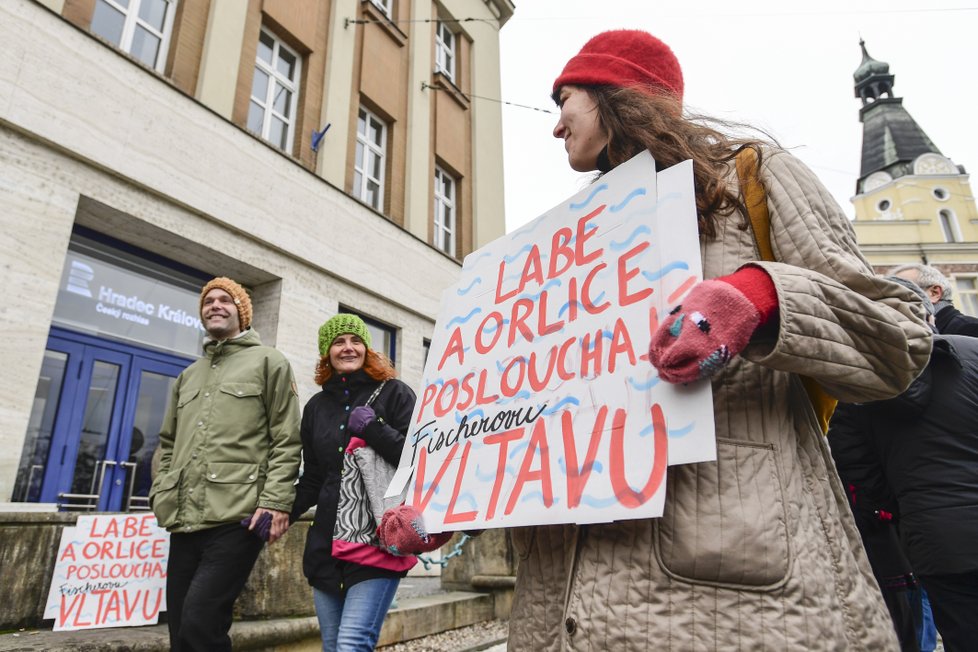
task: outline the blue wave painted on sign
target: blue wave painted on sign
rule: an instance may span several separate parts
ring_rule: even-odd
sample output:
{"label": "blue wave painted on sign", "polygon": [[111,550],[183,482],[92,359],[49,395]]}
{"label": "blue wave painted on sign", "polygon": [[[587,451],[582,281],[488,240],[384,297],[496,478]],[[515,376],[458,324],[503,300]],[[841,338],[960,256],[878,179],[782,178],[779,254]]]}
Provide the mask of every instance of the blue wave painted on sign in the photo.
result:
{"label": "blue wave painted on sign", "polygon": [[[520,502],[524,503],[534,501],[544,504],[544,494],[540,491],[533,491],[522,495]],[[559,503],[560,501],[559,497],[553,496],[551,502],[555,505]]]}
{"label": "blue wave painted on sign", "polygon": [[555,413],[563,407],[564,405],[569,404],[576,406],[580,406],[580,400],[574,397],[565,397],[559,401],[553,406],[543,411],[543,414],[547,416],[551,415]]}
{"label": "blue wave painted on sign", "polygon": [[680,199],[684,196],[683,193],[674,192],[667,195],[658,198],[658,204],[660,207],[667,202],[675,201]]}
{"label": "blue wave painted on sign", "polygon": [[532,250],[532,245],[526,244],[519,250],[513,254],[509,256],[504,256],[504,261],[507,263],[511,263],[515,261],[520,258],[523,254]]}
{"label": "blue wave painted on sign", "polygon": [[497,370],[501,375],[505,370],[509,363],[515,360],[521,360],[527,363],[527,358],[524,356],[517,356],[506,361],[506,365],[501,361],[496,361]]}
{"label": "blue wave painted on sign", "polygon": [[[481,468],[478,464],[473,473],[474,477],[481,482],[494,482],[496,477],[496,467],[492,466],[487,473],[481,472]],[[511,465],[506,465],[504,468],[505,475],[509,477],[515,477],[517,473],[515,466]]]}
{"label": "blue wave painted on sign", "polygon": [[[613,340],[613,332],[607,329],[605,329],[600,332],[600,336],[609,340]],[[591,341],[589,346],[588,351],[593,351],[597,344],[598,339],[596,338]],[[580,344],[583,348],[584,344],[584,338],[583,336],[578,340]]]}
{"label": "blue wave painted on sign", "polygon": [[[467,416],[469,421],[476,419],[484,418],[486,413],[480,408],[477,409],[469,412],[468,411]],[[462,419],[466,417],[466,415],[456,410],[455,413],[455,419],[456,423],[461,423]]]}
{"label": "blue wave painted on sign", "polygon": [[676,270],[688,270],[689,266],[687,262],[683,261],[675,261],[664,266],[657,271],[653,272],[643,271],[641,275],[650,281],[657,281],[670,272]]}
{"label": "blue wave painted on sign", "polygon": [[475,286],[482,283],[481,277],[476,277],[470,284],[467,288],[460,288],[456,290],[456,291],[459,296],[463,296],[469,292]]}
{"label": "blue wave painted on sign", "polygon": [[609,208],[610,212],[614,213],[626,207],[628,203],[634,199],[635,197],[644,196],[647,192],[645,188],[636,188],[629,193],[622,202]]}
{"label": "blue wave painted on sign", "polygon": [[[603,473],[603,466],[600,460],[595,459],[592,464],[591,467],[593,473],[599,474]],[[566,463],[564,458],[560,457],[558,460],[558,466],[565,476],[567,475]]]}
{"label": "blue wave painted on sign", "polygon": [[516,445],[511,448],[508,456],[512,461],[517,455],[521,455],[524,450],[528,448],[530,442],[522,441]]}
{"label": "blue wave painted on sign", "polygon": [[609,248],[615,251],[618,251],[629,247],[635,239],[641,235],[646,234],[651,235],[651,229],[646,225],[639,225],[623,242],[611,241],[609,244]]}
{"label": "blue wave painted on sign", "polygon": [[573,210],[578,210],[587,206],[599,192],[606,191],[609,185],[602,183],[593,189],[589,195],[580,203],[573,203],[569,204],[569,208]]}
{"label": "blue wave painted on sign", "polygon": [[[494,320],[491,322],[486,324],[485,328],[482,329],[484,333],[492,333],[496,331],[500,327],[500,323]],[[502,319],[501,325],[506,325],[511,321],[507,319]]]}
{"label": "blue wave painted on sign", "polygon": [[475,266],[478,261],[484,258],[493,256],[491,252],[486,251],[478,254],[473,253],[466,257],[463,263],[463,269],[469,269]]}
{"label": "blue wave painted on sign", "polygon": [[564,304],[561,307],[558,312],[558,318],[562,317],[565,312],[573,305],[578,308],[582,308],[582,304],[576,300],[572,300],[574,301],[569,301]]}
{"label": "blue wave painted on sign", "polygon": [[[456,500],[455,509],[456,512],[466,510],[477,510],[478,504],[474,496],[471,492],[459,493]],[[433,500],[428,505],[437,512],[446,512],[448,507],[448,503],[438,503]]]}
{"label": "blue wave painted on sign", "polygon": [[538,293],[534,294],[528,293],[523,293],[515,298],[520,299],[527,298],[536,301],[541,296],[543,292],[548,290],[552,287],[556,286],[558,287],[562,285],[561,279],[553,279],[544,285]]}
{"label": "blue wave painted on sign", "polygon": [[[695,420],[684,427],[668,430],[668,436],[671,438],[680,438],[690,433],[695,428]],[[638,434],[642,437],[646,437],[654,433],[654,425],[650,424]]]}
{"label": "blue wave painted on sign", "polygon": [[482,309],[478,307],[472,309],[465,317],[455,317],[450,320],[446,326],[446,330],[450,328],[457,323],[460,324],[465,324],[469,320],[475,315],[482,312]]}
{"label": "blue wave painted on sign", "polygon": [[500,399],[496,401],[496,404],[501,405],[505,405],[509,403],[513,402],[517,400],[524,400],[530,398],[531,394],[528,390],[522,390],[516,394],[512,397],[505,399]]}
{"label": "blue wave painted on sign", "polygon": [[582,495],[580,502],[584,505],[594,508],[606,508],[614,505],[618,502],[617,498],[613,496],[608,498],[601,499],[587,495]]}
{"label": "blue wave painted on sign", "polygon": [[639,382],[635,379],[631,377],[627,377],[627,381],[634,389],[641,391],[647,391],[659,383],[660,378],[656,376],[650,379],[646,382]]}

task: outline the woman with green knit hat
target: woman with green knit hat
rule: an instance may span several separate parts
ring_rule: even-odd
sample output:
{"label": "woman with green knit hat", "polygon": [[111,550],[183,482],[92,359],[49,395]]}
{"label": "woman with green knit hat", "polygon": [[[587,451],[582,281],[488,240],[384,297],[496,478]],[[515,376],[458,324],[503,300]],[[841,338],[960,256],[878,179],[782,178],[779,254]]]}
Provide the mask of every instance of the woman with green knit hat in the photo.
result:
{"label": "woman with green knit hat", "polygon": [[[312,506],[317,505],[315,519],[308,532],[304,556],[304,573],[313,589],[315,607],[320,626],[324,651],[374,650],[385,615],[393,599],[400,579],[416,561],[413,557],[397,559],[365,548],[354,550],[334,546],[333,536],[339,502],[344,452],[367,445],[393,466],[398,464],[416,399],[414,392],[396,377],[396,371],[386,357],[370,348],[371,337],[364,321],[356,315],[340,313],[328,320],[319,329],[319,357],[314,380],[323,388],[305,405],[301,423],[304,469],[298,484],[292,518],[296,519]],[[380,392],[369,405],[365,405],[379,387]]]}

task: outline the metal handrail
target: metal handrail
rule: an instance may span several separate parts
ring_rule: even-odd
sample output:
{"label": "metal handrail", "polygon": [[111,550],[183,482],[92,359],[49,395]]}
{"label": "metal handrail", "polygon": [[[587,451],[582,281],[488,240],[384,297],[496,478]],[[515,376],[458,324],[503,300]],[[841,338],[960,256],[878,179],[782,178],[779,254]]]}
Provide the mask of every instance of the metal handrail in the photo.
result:
{"label": "metal handrail", "polygon": [[[97,491],[95,483],[95,475],[93,474],[92,494],[58,493],[59,502],[57,504],[59,508],[63,508],[67,510],[95,510],[102,491],[104,483],[106,468],[109,466],[117,466],[118,462],[107,460],[96,461],[95,469],[101,467],[97,477]],[[82,500],[86,499],[94,502],[91,504],[85,505],[67,504],[60,502],[60,499],[64,499],[73,500],[75,499]]]}

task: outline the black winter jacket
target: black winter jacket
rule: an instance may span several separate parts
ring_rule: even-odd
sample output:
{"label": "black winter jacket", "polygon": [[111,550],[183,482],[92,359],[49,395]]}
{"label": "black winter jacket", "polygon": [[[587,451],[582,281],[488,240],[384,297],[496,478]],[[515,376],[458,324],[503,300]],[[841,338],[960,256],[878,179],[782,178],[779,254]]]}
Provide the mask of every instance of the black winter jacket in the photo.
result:
{"label": "black winter jacket", "polygon": [[[890,400],[858,405],[840,405],[832,419],[829,441],[842,475],[855,473],[864,488],[871,488],[862,498],[867,501],[877,500],[885,507],[887,489],[892,492],[898,511],[900,533],[914,571],[920,575],[961,573],[978,569],[978,440],[978,338],[950,335],[936,335],[929,365],[904,394]],[[873,468],[884,477],[872,478]]]}
{"label": "black winter jacket", "polygon": [[[298,483],[292,517],[293,522],[312,506],[316,505],[315,517],[307,536],[303,562],[304,573],[312,587],[332,593],[340,592],[361,581],[382,577],[401,577],[405,574],[334,559],[331,553],[344,451],[350,439],[346,426],[350,410],[364,404],[379,383],[360,370],[351,374],[333,376],[323,386],[322,391],[309,400],[303,411],[301,425],[304,467]],[[366,427],[361,437],[385,459],[393,465],[398,464],[416,399],[414,392],[403,382],[395,379],[389,381],[372,405],[378,418]]]}
{"label": "black winter jacket", "polygon": [[946,334],[966,335],[974,337],[978,335],[978,318],[972,317],[961,312],[952,305],[948,304],[938,309],[935,315],[935,323],[939,333]]}

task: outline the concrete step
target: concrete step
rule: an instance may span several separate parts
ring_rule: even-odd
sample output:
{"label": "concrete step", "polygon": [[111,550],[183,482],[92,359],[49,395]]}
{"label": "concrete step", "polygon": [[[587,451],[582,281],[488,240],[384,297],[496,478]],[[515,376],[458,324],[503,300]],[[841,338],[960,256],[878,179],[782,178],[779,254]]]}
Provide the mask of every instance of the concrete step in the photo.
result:
{"label": "concrete step", "polygon": [[[398,606],[387,613],[378,645],[386,645],[426,636],[493,619],[493,598],[492,594],[452,591],[413,597],[398,598]],[[0,652],[97,652],[107,651],[130,652],[165,652],[170,649],[166,625],[145,627],[113,628],[63,632],[39,630],[0,634]],[[300,652],[306,650],[314,652],[322,649],[316,617],[235,622],[230,631],[234,650]]]}

